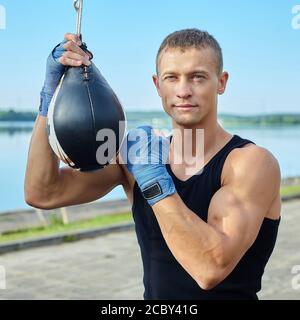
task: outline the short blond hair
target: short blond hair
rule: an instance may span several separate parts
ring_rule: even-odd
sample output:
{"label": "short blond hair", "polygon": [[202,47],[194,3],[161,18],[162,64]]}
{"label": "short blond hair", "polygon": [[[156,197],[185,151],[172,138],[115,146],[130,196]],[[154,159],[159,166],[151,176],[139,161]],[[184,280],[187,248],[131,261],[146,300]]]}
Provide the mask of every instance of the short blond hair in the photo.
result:
{"label": "short blond hair", "polygon": [[222,73],[223,67],[223,59],[222,50],[219,44],[215,38],[207,32],[194,28],[190,29],[185,29],[173,32],[166,37],[163,41],[158,51],[156,58],[156,71],[158,75],[158,69],[159,59],[161,54],[165,49],[172,48],[182,48],[180,49],[196,48],[200,49],[211,48],[215,52],[216,56],[216,62],[218,75]]}

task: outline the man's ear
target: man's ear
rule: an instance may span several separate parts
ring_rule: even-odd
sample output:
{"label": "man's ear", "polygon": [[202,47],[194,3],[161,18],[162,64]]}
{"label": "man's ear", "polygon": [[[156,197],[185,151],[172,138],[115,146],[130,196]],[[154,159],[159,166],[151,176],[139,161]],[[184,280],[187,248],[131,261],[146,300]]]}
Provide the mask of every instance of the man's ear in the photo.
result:
{"label": "man's ear", "polygon": [[218,94],[222,95],[225,92],[226,86],[229,76],[228,72],[222,72],[221,76],[219,77],[218,90]]}
{"label": "man's ear", "polygon": [[154,84],[157,90],[159,96],[161,97],[159,82],[158,76],[157,75],[153,75],[152,78]]}

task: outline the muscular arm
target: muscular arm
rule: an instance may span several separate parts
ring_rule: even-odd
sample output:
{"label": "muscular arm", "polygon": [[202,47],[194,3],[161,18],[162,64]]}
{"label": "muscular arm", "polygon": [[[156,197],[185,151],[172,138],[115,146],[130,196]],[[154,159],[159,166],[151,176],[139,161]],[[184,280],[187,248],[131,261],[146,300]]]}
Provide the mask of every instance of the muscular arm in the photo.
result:
{"label": "muscular arm", "polygon": [[32,206],[44,209],[49,209],[89,202],[102,197],[110,191],[116,186],[124,183],[125,179],[123,172],[118,164],[111,164],[103,169],[91,172],[80,172],[67,167],[59,168],[59,160],[50,147],[46,131],[46,117],[38,116],[35,123],[29,150],[25,179],[25,199],[28,204]]}
{"label": "muscular arm", "polygon": [[[280,171],[276,160],[267,150],[254,146],[234,150],[228,157],[224,176],[223,185],[210,201],[207,224],[185,205],[177,193],[154,204],[153,209],[167,244],[174,256],[184,268],[197,282],[204,289],[210,289],[227,277],[256,239],[262,222],[272,203],[279,193],[280,179]],[[201,194],[198,199],[201,201]]]}

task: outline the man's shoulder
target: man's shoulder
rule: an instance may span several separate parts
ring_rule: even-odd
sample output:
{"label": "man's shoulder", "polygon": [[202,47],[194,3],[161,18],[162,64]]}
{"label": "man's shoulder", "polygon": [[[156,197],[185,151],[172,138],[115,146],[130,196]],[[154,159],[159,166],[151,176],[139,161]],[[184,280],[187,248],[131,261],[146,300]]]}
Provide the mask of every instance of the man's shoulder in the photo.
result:
{"label": "man's shoulder", "polygon": [[259,182],[265,179],[271,179],[270,182],[280,180],[280,169],[278,161],[275,157],[269,150],[265,148],[255,144],[250,143],[240,148],[236,148],[231,151],[226,160],[224,167],[224,177],[228,181],[238,180],[249,179],[255,179]]}
{"label": "man's shoulder", "polygon": [[249,160],[253,158],[262,158],[267,159],[267,158],[276,160],[276,159],[272,153],[267,149],[263,147],[253,143],[249,143],[241,147],[233,149],[231,153],[229,155],[231,159],[229,160],[234,161],[243,161],[247,162]]}
{"label": "man's shoulder", "polygon": [[273,166],[277,166],[278,162],[274,155],[267,149],[261,146],[251,143],[250,143],[240,148],[236,148],[230,153],[228,158],[231,163],[234,167],[238,169],[238,168],[242,169],[249,166],[252,167],[256,167],[263,166],[267,164]]}

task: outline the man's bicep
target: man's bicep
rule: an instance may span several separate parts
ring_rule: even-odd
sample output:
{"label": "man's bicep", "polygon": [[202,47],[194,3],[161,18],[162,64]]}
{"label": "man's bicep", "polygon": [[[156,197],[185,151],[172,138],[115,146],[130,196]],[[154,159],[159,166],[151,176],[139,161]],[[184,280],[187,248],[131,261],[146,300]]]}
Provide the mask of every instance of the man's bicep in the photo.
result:
{"label": "man's bicep", "polygon": [[208,223],[224,235],[224,249],[232,261],[238,261],[254,242],[257,236],[264,218],[278,192],[278,187],[280,183],[280,176],[278,167],[276,162],[268,152],[258,148],[250,150],[240,151],[240,157],[235,161],[231,167],[230,178],[226,179],[227,183],[222,186],[214,196],[210,204],[208,215]]}
{"label": "man's bicep", "polygon": [[265,212],[263,207],[258,206],[256,202],[249,199],[249,197],[245,198],[245,199],[238,194],[236,194],[230,186],[224,186],[215,194],[211,201],[208,213],[208,223],[212,226],[224,236],[224,242],[225,250],[228,251],[228,258],[231,258],[239,260],[255,240],[259,231]]}

